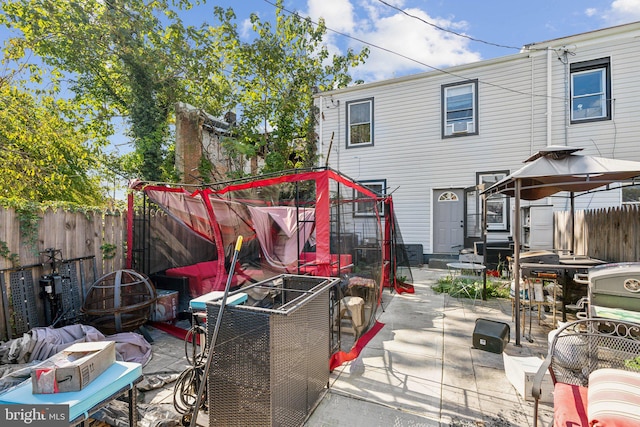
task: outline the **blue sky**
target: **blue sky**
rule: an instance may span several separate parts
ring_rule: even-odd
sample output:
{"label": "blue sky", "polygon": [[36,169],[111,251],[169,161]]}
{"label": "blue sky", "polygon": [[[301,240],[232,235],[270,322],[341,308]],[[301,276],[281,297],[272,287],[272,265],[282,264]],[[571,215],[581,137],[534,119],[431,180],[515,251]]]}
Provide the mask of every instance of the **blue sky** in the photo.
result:
{"label": "blue sky", "polygon": [[[367,82],[431,70],[428,66],[442,68],[512,54],[524,45],[640,20],[640,0],[536,0],[532,1],[500,0],[285,0],[285,8],[315,20],[324,16],[327,27],[352,38],[329,31],[326,41],[333,51],[343,53],[348,46],[358,49],[363,45],[356,38],[384,49],[373,47],[366,63],[354,72],[354,76]],[[263,19],[273,19],[275,0],[227,0],[210,2],[189,13],[187,22],[197,24],[207,21],[214,4],[234,8],[240,27],[251,13],[255,12]],[[435,26],[465,35],[470,38],[461,37],[434,27]],[[401,56],[384,51],[396,52]]]}
{"label": "blue sky", "polygon": [[[359,51],[365,41],[370,47],[370,55],[366,62],[353,72],[355,78],[368,82],[427,71],[433,67],[442,68],[516,53],[523,45],[599,29],[640,20],[640,0],[535,0],[531,1],[507,0],[284,0],[284,7],[289,11],[298,13],[315,21],[323,17],[329,29],[325,41],[334,53],[343,53],[350,47]],[[213,14],[213,6],[232,7],[236,13],[238,24],[248,39],[251,35],[248,18],[251,13],[256,13],[264,20],[272,20],[275,14],[275,0],[210,0],[183,13],[185,23],[193,25],[216,24]],[[7,38],[8,32],[0,27],[0,42]]]}

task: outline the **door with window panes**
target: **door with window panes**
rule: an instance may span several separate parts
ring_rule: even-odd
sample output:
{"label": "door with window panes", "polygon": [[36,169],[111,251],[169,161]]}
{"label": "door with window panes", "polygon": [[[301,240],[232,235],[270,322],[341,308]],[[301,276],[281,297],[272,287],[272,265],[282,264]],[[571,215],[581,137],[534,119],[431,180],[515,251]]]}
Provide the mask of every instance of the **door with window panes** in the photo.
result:
{"label": "door with window panes", "polygon": [[456,254],[464,247],[464,202],[463,197],[464,189],[454,189],[434,190],[434,241],[433,252],[444,254]]}

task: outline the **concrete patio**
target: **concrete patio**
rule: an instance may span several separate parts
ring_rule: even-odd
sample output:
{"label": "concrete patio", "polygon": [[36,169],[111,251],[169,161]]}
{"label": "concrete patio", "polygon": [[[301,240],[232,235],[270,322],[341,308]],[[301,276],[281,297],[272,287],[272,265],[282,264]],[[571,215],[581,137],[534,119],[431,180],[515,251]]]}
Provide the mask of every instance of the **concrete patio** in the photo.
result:
{"label": "concrete patio", "polygon": [[[515,346],[515,326],[511,319],[511,303],[509,299],[471,300],[436,293],[430,288],[448,271],[415,267],[413,271],[415,294],[397,294],[385,289],[383,297],[384,311],[379,311],[379,321],[385,325],[367,345],[357,360],[345,363],[330,374],[330,386],[306,422],[307,426],[532,426],[533,402],[524,399],[505,375],[503,355],[472,348],[472,338],[476,319],[481,318],[505,322],[510,325],[510,341],[505,350],[506,354],[517,357],[533,356],[543,358],[547,350],[547,335],[551,327],[550,314],[540,327],[534,314],[530,335],[528,322],[520,346]],[[187,366],[184,356],[184,342],[151,328],[154,339],[152,360],[144,369],[145,373],[182,372]],[[161,389],[144,392],[144,402],[173,412],[173,382]],[[542,404],[540,413],[541,425],[551,425],[552,404]],[[207,414],[200,412],[197,424],[208,426]]]}

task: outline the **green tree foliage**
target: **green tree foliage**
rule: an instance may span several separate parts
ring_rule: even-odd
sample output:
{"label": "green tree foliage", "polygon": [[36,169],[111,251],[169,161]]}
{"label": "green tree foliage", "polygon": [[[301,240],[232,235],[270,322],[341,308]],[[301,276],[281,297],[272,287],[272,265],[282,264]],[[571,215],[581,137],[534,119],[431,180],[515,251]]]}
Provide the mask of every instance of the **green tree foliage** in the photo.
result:
{"label": "green tree foliage", "polygon": [[93,100],[92,107],[101,111],[106,121],[116,116],[128,117],[129,131],[136,153],[120,164],[131,168],[130,172],[144,179],[157,181],[165,179],[169,129],[175,101],[189,102],[215,114],[220,112],[218,92],[223,79],[216,77],[220,72],[215,60],[215,50],[211,54],[213,32],[209,27],[197,28],[184,26],[176,10],[188,9],[192,6],[188,1],[96,0],[73,1],[63,0],[9,0],[2,5],[6,25],[21,31],[24,36],[14,44],[22,44],[22,51],[31,50],[48,65],[65,73],[70,79],[70,87],[78,97]]}
{"label": "green tree foliage", "polygon": [[368,51],[331,56],[323,42],[326,31],[323,21],[318,26],[296,15],[286,15],[279,0],[274,25],[253,15],[251,19],[255,37],[249,42],[241,41],[232,9],[214,8],[219,25],[185,26],[178,13],[193,6],[189,0],[82,0],[6,0],[1,5],[0,23],[21,34],[10,41],[4,54],[26,65],[32,84],[42,82],[45,76],[52,81],[51,90],[69,89],[78,108],[73,113],[92,117],[96,129],[88,129],[95,134],[108,128],[114,117],[125,117],[128,122],[128,133],[136,150],[121,158],[103,158],[111,170],[126,170],[129,176],[152,181],[173,181],[180,178],[175,175],[170,127],[176,102],[186,102],[216,116],[235,109],[240,119],[235,137],[224,142],[231,156],[243,155],[252,160],[252,172],[257,173],[257,154],[266,154],[264,172],[314,165],[316,149],[312,96],[314,88],[321,90],[345,86],[352,81],[347,71],[363,61]]}
{"label": "green tree foliage", "polygon": [[54,201],[64,201],[93,206],[102,204],[104,200],[100,180],[95,171],[100,167],[96,163],[98,152],[91,138],[92,132],[84,123],[84,117],[80,117],[73,102],[57,99],[50,96],[36,95],[4,83],[0,88],[0,180],[0,197],[29,200],[33,202]]}
{"label": "green tree foliage", "polygon": [[[285,14],[279,0],[276,9],[275,26],[252,13],[250,19],[255,36],[251,42],[243,42],[239,36],[234,11],[215,8],[215,13],[221,24],[219,30],[220,43],[226,46],[222,59],[231,71],[229,78],[234,88],[233,102],[242,113],[238,125],[235,149],[255,160],[258,153],[265,154],[264,173],[286,169],[314,166],[316,161],[316,136],[314,132],[315,118],[318,112],[313,111],[313,90],[324,90],[346,86],[351,80],[348,70],[363,62],[369,52],[366,48],[357,54],[350,50],[343,56],[330,54],[323,40],[326,35],[326,29],[323,19],[317,25],[295,14]],[[252,173],[256,172],[257,162],[252,163]]]}

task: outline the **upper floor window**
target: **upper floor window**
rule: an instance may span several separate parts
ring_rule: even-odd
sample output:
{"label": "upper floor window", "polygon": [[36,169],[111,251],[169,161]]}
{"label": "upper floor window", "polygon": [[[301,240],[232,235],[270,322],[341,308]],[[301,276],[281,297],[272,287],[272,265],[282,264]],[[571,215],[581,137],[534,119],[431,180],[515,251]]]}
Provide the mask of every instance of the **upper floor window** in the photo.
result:
{"label": "upper floor window", "polygon": [[461,83],[442,85],[442,127],[443,125],[442,133],[443,137],[450,137],[474,134],[478,134],[477,117],[478,104],[477,95],[478,81],[474,80]]}
{"label": "upper floor window", "polygon": [[348,102],[346,103],[347,117],[347,148],[373,145],[373,98]]}
{"label": "upper floor window", "polygon": [[609,58],[603,58],[601,59],[571,64],[570,68],[571,78],[571,123],[601,120],[607,120],[611,119],[611,87],[610,64]]}

